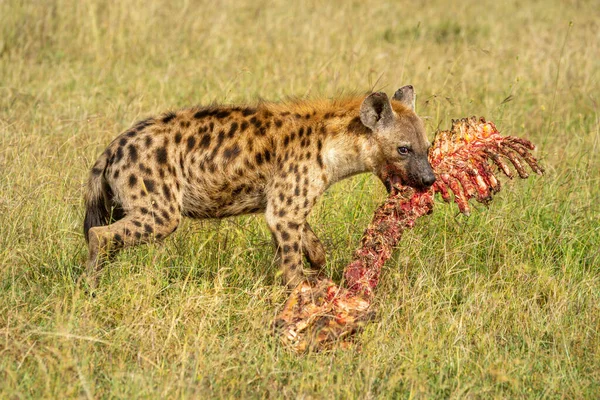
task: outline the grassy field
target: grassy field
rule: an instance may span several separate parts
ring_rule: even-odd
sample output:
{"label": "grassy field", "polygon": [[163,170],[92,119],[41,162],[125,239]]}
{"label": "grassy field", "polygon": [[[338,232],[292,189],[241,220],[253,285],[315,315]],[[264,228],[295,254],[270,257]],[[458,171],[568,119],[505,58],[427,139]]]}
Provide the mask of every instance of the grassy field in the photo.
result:
{"label": "grassy field", "polygon": [[[0,398],[466,398],[599,398],[600,389],[600,14],[597,1],[451,1],[405,2],[359,1],[300,2],[245,0],[163,2],[100,0],[0,1]],[[394,258],[386,265],[377,299],[378,316],[351,349],[298,356],[283,348],[267,328],[287,296],[277,277],[270,237],[262,217],[243,217],[219,221],[187,221],[164,243],[124,251],[105,269],[96,298],[88,297],[79,283],[87,250],[82,233],[82,188],[92,163],[113,137],[139,119],[169,109],[207,103],[325,97],[375,89],[389,92],[409,82],[419,91],[417,107],[431,133],[448,126],[451,118],[480,114],[495,122],[504,133],[527,137],[538,145],[537,155],[548,173],[543,177],[507,183],[488,209],[478,205],[470,218],[457,216],[457,208],[438,202],[435,212],[406,233]],[[338,280],[374,210],[386,193],[373,176],[364,175],[340,183],[326,193],[309,219],[328,250],[327,274]]]}

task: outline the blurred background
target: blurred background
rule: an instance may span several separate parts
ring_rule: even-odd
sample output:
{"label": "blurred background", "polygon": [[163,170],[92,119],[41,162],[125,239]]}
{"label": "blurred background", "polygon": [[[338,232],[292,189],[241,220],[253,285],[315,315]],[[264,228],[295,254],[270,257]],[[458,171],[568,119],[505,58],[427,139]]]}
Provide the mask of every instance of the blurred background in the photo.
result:
{"label": "blurred background", "polygon": [[[596,0],[534,1],[282,1],[0,0],[0,338],[0,397],[291,397],[295,398],[502,397],[596,397],[600,389],[600,252],[600,121],[600,5]],[[379,317],[360,338],[360,348],[298,358],[282,349],[266,328],[287,295],[277,279],[270,238],[261,216],[186,223],[165,243],[124,251],[105,272],[97,298],[91,300],[78,284],[87,250],[82,233],[82,188],[91,165],[112,138],[138,120],[169,109],[212,103],[248,103],[385,91],[390,94],[407,83],[417,89],[417,111],[424,119],[431,138],[436,130],[449,128],[450,119],[476,115],[494,121],[503,133],[527,138],[536,143],[546,176],[507,184],[488,209],[481,207],[468,219],[456,216],[456,207],[438,204],[435,214],[405,235],[395,258],[387,265],[380,291]],[[311,224],[328,249],[328,275],[338,280],[375,208],[386,196],[378,181],[365,174],[334,186],[311,215]]]}

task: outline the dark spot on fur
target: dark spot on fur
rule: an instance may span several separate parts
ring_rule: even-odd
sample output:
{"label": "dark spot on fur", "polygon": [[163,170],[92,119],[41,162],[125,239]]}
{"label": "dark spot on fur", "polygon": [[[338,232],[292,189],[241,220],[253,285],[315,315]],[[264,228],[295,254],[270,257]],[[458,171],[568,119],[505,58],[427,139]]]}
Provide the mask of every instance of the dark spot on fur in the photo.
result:
{"label": "dark spot on fur", "polygon": [[237,187],[232,190],[232,195],[233,197],[237,196],[244,191],[245,187],[245,185],[241,184],[243,185],[241,185]]}
{"label": "dark spot on fur", "polygon": [[323,167],[323,163],[322,159],[321,154],[317,154],[317,162],[322,169]]}
{"label": "dark spot on fur", "polygon": [[[196,141],[195,137],[193,136],[189,136],[187,140],[187,147],[190,151],[194,148]],[[210,138],[209,139],[210,141]]]}
{"label": "dark spot on fur", "polygon": [[148,118],[144,120],[138,122],[134,127],[138,132],[149,126],[154,124],[154,122],[153,118]]}
{"label": "dark spot on fur", "polygon": [[116,169],[118,170],[115,170],[113,174],[113,178],[116,180],[119,176],[120,174],[120,170]]}
{"label": "dark spot on fur", "polygon": [[289,245],[285,244],[287,245],[285,245],[282,247],[283,253],[289,253],[291,249]]}
{"label": "dark spot on fur", "polygon": [[254,132],[256,136],[264,136],[266,133],[266,129],[265,127],[261,125],[262,126],[257,127]]}
{"label": "dark spot on fur", "polygon": [[285,231],[281,231],[281,236],[284,241],[288,241],[290,237],[289,233],[288,232],[284,230]]}
{"label": "dark spot on fur", "polygon": [[217,112],[216,111],[215,117],[220,119],[228,117],[231,113],[231,111],[227,110],[221,110]]}
{"label": "dark spot on fur", "polygon": [[131,162],[137,162],[138,160],[138,153],[137,148],[134,144],[130,144],[128,147],[129,153],[129,158]]}
{"label": "dark spot on fur", "polygon": [[144,229],[147,234],[148,232],[148,234],[153,232],[153,230],[152,226],[148,224],[144,224]]}
{"label": "dark spot on fur", "polygon": [[221,145],[223,142],[225,137],[225,133],[224,130],[220,130],[218,134],[217,141],[217,145],[216,143],[215,149],[218,149]]}
{"label": "dark spot on fur", "polygon": [[287,134],[284,138],[284,143],[283,141],[284,147],[287,147],[288,146],[290,141],[290,138]]}
{"label": "dark spot on fur", "polygon": [[93,168],[91,171],[92,174],[96,176],[101,175],[103,171],[103,169],[97,168]]}
{"label": "dark spot on fur", "polygon": [[256,113],[256,109],[252,108],[247,108],[242,111],[242,115],[246,117],[252,115]]}
{"label": "dark spot on fur", "polygon": [[136,185],[137,181],[137,177],[135,175],[131,174],[128,179],[129,187],[132,188]]}
{"label": "dark spot on fur", "polygon": [[122,147],[119,147],[116,152],[115,155],[115,162],[119,162],[123,157],[123,152]]}
{"label": "dark spot on fur", "polygon": [[143,181],[144,185],[149,192],[154,193],[155,191],[155,184],[154,180],[148,179],[143,179]]}
{"label": "dark spot on fur", "polygon": [[263,157],[262,153],[257,153],[255,156],[255,158],[256,162],[259,166],[263,164]]}
{"label": "dark spot on fur", "polygon": [[234,135],[238,127],[238,123],[237,122],[233,122],[231,125],[231,126],[227,135],[230,138],[232,138]]}
{"label": "dark spot on fur", "polygon": [[171,199],[171,192],[168,186],[166,186],[168,185],[163,183],[162,187],[163,193],[166,199],[169,200]]}
{"label": "dark spot on fur", "polygon": [[166,147],[161,147],[156,149],[156,159],[159,164],[166,164],[167,162],[167,152]]}
{"label": "dark spot on fur", "polygon": [[152,173],[152,170],[148,167],[146,167],[143,163],[139,163],[139,167],[141,171],[149,175],[153,174]]}
{"label": "dark spot on fur", "polygon": [[121,138],[119,141],[119,145],[121,146],[125,146],[127,143],[127,138]]}
{"label": "dark spot on fur", "polygon": [[347,126],[347,130],[350,132],[361,134],[368,134],[371,130],[361,123],[360,119],[361,118],[357,116],[351,120]]}
{"label": "dark spot on fur", "polygon": [[149,212],[147,208],[143,207],[141,209],[140,207],[140,212],[145,215],[149,213],[147,212]]}
{"label": "dark spot on fur", "polygon": [[[211,136],[208,134],[204,134],[201,139],[200,142],[199,146],[202,148],[208,148],[210,144],[211,140]],[[189,146],[189,138],[188,140],[188,148]],[[191,136],[190,138],[192,138]],[[194,140],[195,142],[195,139]]]}
{"label": "dark spot on fur", "polygon": [[299,138],[302,138],[304,135],[304,129],[302,126],[299,130],[298,135]]}
{"label": "dark spot on fur", "polygon": [[240,128],[241,132],[243,132],[248,128],[249,124],[247,121],[243,121],[241,124]]}
{"label": "dark spot on fur", "polygon": [[283,124],[281,120],[277,119],[274,122],[275,126],[278,128],[280,128]]}
{"label": "dark spot on fur", "polygon": [[[142,235],[140,232],[135,232],[135,238],[138,240],[140,240]],[[141,224],[140,225],[141,227]]]}
{"label": "dark spot on fur", "polygon": [[207,109],[197,111],[194,115],[195,120],[196,119],[200,119],[204,118],[213,114],[211,110]]}
{"label": "dark spot on fur", "polygon": [[162,122],[166,124],[172,121],[176,116],[176,114],[172,112],[168,112],[170,113],[165,114],[163,118],[162,117]]}
{"label": "dark spot on fur", "polygon": [[226,160],[230,160],[236,158],[241,152],[241,151],[240,147],[236,144],[224,150],[223,155],[223,156]]}
{"label": "dark spot on fur", "polygon": [[175,143],[178,144],[181,142],[182,136],[181,132],[177,132],[175,136]]}

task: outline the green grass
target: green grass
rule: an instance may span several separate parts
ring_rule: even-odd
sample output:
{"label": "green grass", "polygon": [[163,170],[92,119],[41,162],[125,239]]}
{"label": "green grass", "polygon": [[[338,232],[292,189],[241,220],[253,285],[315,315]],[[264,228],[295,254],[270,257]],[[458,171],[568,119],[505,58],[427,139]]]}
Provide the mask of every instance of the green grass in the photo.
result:
{"label": "green grass", "polygon": [[[36,1],[0,0],[0,398],[167,398],[184,397],[267,398],[597,398],[600,394],[600,154],[600,14],[595,1],[493,2],[435,0],[428,2],[338,1],[191,1],[177,2],[61,0]],[[124,251],[105,269],[96,298],[87,297],[79,283],[87,250],[82,232],[82,190],[90,165],[114,136],[138,119],[167,109],[214,102],[253,102],[259,98],[278,100],[290,97],[329,97],[369,89],[392,91],[409,82],[419,91],[417,106],[431,133],[458,117],[480,114],[495,122],[503,132],[529,138],[540,147],[537,153],[547,171],[545,177],[504,183],[502,192],[487,209],[479,205],[470,218],[458,217],[456,207],[438,203],[434,214],[419,221],[416,228],[406,233],[393,259],[386,265],[377,297],[378,317],[359,337],[356,348],[298,356],[283,348],[267,328],[287,296],[278,281],[270,237],[262,217],[243,217],[221,221],[187,221],[164,243]],[[338,184],[325,195],[311,215],[311,223],[328,248],[328,274],[338,280],[376,206],[386,197],[375,178],[365,175]]]}

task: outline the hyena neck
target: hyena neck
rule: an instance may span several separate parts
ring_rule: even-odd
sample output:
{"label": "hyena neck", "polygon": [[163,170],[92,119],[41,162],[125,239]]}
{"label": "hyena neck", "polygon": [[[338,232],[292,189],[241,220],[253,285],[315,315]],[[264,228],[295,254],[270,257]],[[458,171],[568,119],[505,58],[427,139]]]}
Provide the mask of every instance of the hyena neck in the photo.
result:
{"label": "hyena neck", "polygon": [[301,101],[268,105],[269,111],[273,114],[287,115],[291,119],[295,121],[305,121],[313,126],[323,144],[319,148],[327,177],[328,186],[343,179],[365,172],[374,171],[375,159],[377,155],[376,146],[372,140],[371,131],[361,123],[359,116],[359,110],[365,96],[353,96],[345,98],[332,100]]}
{"label": "hyena neck", "polygon": [[328,125],[328,131],[331,132],[325,139],[323,146],[323,159],[330,183],[332,184],[341,180],[355,175],[374,170],[374,144],[371,137],[370,132],[360,121],[358,117],[358,109],[355,116],[353,112],[343,117],[333,119]]}
{"label": "hyena neck", "polygon": [[334,183],[349,177],[362,173],[373,171],[373,163],[371,155],[373,145],[367,135],[357,134],[346,129],[336,134],[327,136],[324,142],[322,156],[330,184]]}

